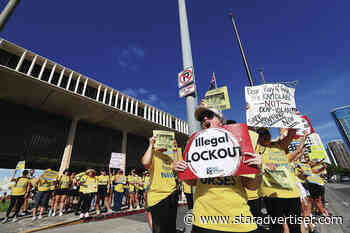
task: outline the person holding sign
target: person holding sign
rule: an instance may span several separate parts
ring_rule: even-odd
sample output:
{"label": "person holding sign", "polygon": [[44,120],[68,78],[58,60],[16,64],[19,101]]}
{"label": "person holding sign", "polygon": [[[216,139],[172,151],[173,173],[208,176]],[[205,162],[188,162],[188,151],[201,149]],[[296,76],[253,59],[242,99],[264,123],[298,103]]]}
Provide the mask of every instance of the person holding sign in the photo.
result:
{"label": "person holding sign", "polygon": [[15,176],[17,171],[15,168],[14,174],[10,179],[11,182],[15,182],[15,184],[11,186],[10,204],[7,210],[6,215],[2,223],[6,223],[8,221],[9,215],[13,208],[15,207],[15,213],[12,222],[16,222],[18,217],[19,212],[24,202],[24,198],[26,198],[29,192],[31,186],[29,177],[28,176],[28,170],[24,170],[21,177],[15,178]]}
{"label": "person holding sign", "polygon": [[[194,205],[193,209],[194,219],[192,233],[248,232],[257,233],[257,226],[253,219],[253,216],[247,203],[247,197],[244,188],[252,190],[256,190],[259,186],[261,182],[261,174],[256,174],[251,178],[240,176],[232,176],[208,178],[201,178],[197,180],[186,180],[187,183],[196,187],[194,198]],[[219,128],[223,126],[225,122],[224,116],[217,109],[205,107],[203,101],[200,106],[195,110],[195,117],[200,123],[202,129]],[[253,157],[253,158],[244,161],[245,165],[257,167],[260,170],[261,162],[261,156],[247,152],[245,153]],[[186,170],[188,166],[187,162],[183,160],[179,160],[174,165],[175,171],[182,172]],[[216,221],[208,218],[226,218],[229,216],[228,222],[235,224],[226,224],[222,221]],[[208,221],[202,221],[206,218]]]}
{"label": "person holding sign", "polygon": [[122,206],[122,201],[124,190],[124,184],[126,183],[126,179],[124,175],[122,170],[119,170],[117,174],[115,175],[113,180],[114,188],[114,202],[113,211],[117,212],[121,210]]}
{"label": "person holding sign", "polygon": [[173,164],[178,158],[176,142],[174,140],[175,146],[171,154],[161,153],[164,149],[160,151],[154,148],[157,138],[155,135],[149,139],[149,145],[141,160],[144,167],[150,171],[150,185],[147,194],[147,206],[149,209],[151,214],[152,228],[152,233],[161,233],[165,232],[170,233],[176,233],[176,221],[178,202],[178,195],[177,186],[173,170]]}
{"label": "person holding sign", "polygon": [[[257,131],[259,134],[258,143],[255,151],[262,155],[263,167],[264,171],[263,180],[264,181],[261,187],[262,194],[265,196],[265,200],[267,211],[273,217],[277,217],[300,216],[301,212],[300,194],[296,184],[296,179],[291,162],[292,162],[299,152],[292,153],[288,155],[288,146],[294,137],[296,132],[295,129],[281,130],[284,134],[279,137],[279,141],[271,142],[271,134],[267,128],[258,128]],[[289,221],[287,223],[290,232],[297,233],[301,232],[301,225],[295,222]],[[269,225],[273,232],[283,232],[283,225],[276,222]],[[275,208],[278,206],[282,208]]]}

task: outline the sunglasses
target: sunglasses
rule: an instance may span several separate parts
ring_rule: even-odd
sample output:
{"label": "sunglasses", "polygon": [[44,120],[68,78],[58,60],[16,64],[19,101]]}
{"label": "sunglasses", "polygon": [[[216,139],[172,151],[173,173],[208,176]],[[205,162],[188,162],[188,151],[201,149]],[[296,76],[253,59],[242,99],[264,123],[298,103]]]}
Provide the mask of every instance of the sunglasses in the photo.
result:
{"label": "sunglasses", "polygon": [[214,113],[210,111],[205,111],[207,112],[202,113],[199,118],[198,120],[201,122],[203,122],[205,117],[208,119],[212,119],[215,115]]}

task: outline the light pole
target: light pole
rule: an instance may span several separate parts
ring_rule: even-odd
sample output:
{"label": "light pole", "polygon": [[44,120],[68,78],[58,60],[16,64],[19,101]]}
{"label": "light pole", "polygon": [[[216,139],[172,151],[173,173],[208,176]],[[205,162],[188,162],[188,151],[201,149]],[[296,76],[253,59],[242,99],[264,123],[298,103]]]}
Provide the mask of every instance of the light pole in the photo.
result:
{"label": "light pole", "polygon": [[[187,12],[186,7],[185,0],[178,0],[179,12],[180,27],[181,41],[182,52],[183,62],[183,69],[190,68],[188,67],[193,67],[193,62],[192,55],[191,46],[187,16]],[[200,126],[199,122],[195,120],[194,113],[196,108],[198,104],[197,93],[197,89],[195,85],[195,91],[193,95],[186,96],[187,119],[188,121],[189,131],[190,135],[195,132],[200,130]],[[194,78],[194,85],[195,83],[195,76]]]}
{"label": "light pole", "polygon": [[19,4],[20,0],[9,0],[6,6],[3,10],[0,15],[0,32],[2,31],[9,18],[10,17],[17,6]]}
{"label": "light pole", "polygon": [[253,86],[254,85],[250,70],[248,64],[244,51],[239,35],[235,21],[233,16],[231,12],[229,15],[229,16],[233,25],[234,30],[238,43],[242,57],[244,63],[247,76],[251,86]]}

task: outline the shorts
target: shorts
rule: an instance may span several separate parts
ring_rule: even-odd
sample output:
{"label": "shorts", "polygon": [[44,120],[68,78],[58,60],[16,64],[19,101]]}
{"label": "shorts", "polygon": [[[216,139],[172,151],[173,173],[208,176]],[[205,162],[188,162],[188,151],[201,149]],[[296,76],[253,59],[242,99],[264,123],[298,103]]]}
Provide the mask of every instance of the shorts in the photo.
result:
{"label": "shorts", "polygon": [[106,185],[99,185],[98,188],[97,197],[101,199],[104,199],[107,195],[107,190],[108,190]]}
{"label": "shorts", "polygon": [[157,229],[157,230],[153,232],[160,232],[175,233],[176,231],[177,207],[178,209],[178,191],[174,191],[174,192],[156,204],[150,207],[149,208],[150,211],[152,216],[152,223],[153,229]]}
{"label": "shorts", "polygon": [[50,191],[38,191],[35,196],[34,204],[34,208],[38,208],[38,206],[42,207],[43,208],[47,208],[48,203],[50,195]]}
{"label": "shorts", "polygon": [[69,189],[57,189],[55,194],[58,195],[68,195],[69,193]]}
{"label": "shorts", "polygon": [[73,190],[75,189],[71,190],[70,189],[69,194],[70,196],[75,197],[80,195],[78,190],[77,189]]}
{"label": "shorts", "polygon": [[312,183],[308,183],[309,188],[310,196],[312,199],[315,199],[322,196],[323,186],[316,184]]}

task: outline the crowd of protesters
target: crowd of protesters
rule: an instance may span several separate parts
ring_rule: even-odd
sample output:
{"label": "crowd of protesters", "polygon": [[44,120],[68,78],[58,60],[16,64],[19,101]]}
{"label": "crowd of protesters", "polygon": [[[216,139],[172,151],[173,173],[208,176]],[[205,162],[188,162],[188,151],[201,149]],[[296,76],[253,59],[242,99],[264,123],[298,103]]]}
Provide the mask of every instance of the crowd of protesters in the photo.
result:
{"label": "crowd of protesters", "polygon": [[[202,222],[203,216],[228,216],[234,219],[241,216],[248,217],[262,217],[268,215],[272,217],[307,217],[311,215],[313,208],[321,215],[330,216],[324,205],[324,182],[322,175],[326,167],[323,161],[311,161],[305,150],[306,134],[300,140],[300,144],[295,151],[290,151],[289,145],[296,136],[296,129],[280,129],[280,136],[273,141],[269,128],[248,128],[259,135],[253,153],[245,153],[251,157],[243,162],[247,165],[258,169],[259,173],[252,176],[233,176],[181,181],[177,178],[178,173],[187,170],[188,164],[177,149],[175,140],[173,154],[165,154],[154,149],[156,137],[149,138],[149,145],[141,159],[141,163],[147,171],[138,176],[134,169],[126,176],[122,170],[99,170],[99,176],[93,168],[78,174],[65,170],[55,181],[48,181],[40,177],[34,178],[24,169],[22,176],[15,178],[16,171],[11,180],[15,182],[11,188],[10,205],[3,221],[7,223],[11,209],[15,209],[12,221],[16,222],[20,210],[23,204],[23,212],[28,211],[28,199],[31,195],[34,199],[33,220],[42,218],[44,212],[48,211],[48,216],[64,215],[67,211],[73,211],[82,218],[89,218],[89,211],[93,205],[96,210],[96,214],[100,214],[103,210],[108,212],[121,211],[124,207],[132,209],[146,207],[148,223],[152,233],[175,233],[180,231],[176,229],[177,212],[180,194],[183,190],[186,197],[189,209],[193,209],[192,233],[249,232],[253,233],[262,232],[284,233],[317,232],[312,223],[288,222],[282,223],[275,221],[268,224],[258,224],[254,222],[237,222],[230,224],[223,222]],[[200,123],[202,129],[219,128],[228,123],[235,124],[233,120],[227,123],[221,111],[211,108],[207,108],[203,103],[195,110],[195,117]],[[268,185],[264,182],[268,177],[264,169],[275,170],[282,167],[289,176],[289,189]],[[266,210],[264,214],[262,208]]]}
{"label": "crowd of protesters", "polygon": [[[21,176],[16,176],[17,170],[15,170],[13,175],[9,180],[14,183],[10,186],[11,194],[9,195],[10,203],[2,223],[7,223],[11,217],[12,221],[17,223],[19,216],[28,216],[32,215],[32,221],[43,218],[44,214],[51,217],[62,216],[66,213],[73,212],[81,218],[85,218],[89,217],[89,211],[96,210],[97,216],[103,212],[109,213],[132,210],[145,207],[146,193],[150,184],[149,172],[145,171],[138,174],[132,169],[130,174],[126,174],[120,169],[109,169],[108,172],[104,169],[100,169],[98,173],[93,169],[88,169],[82,173],[71,172],[67,169],[55,179],[50,180],[42,175],[38,177],[34,176],[34,170],[23,170]],[[32,201],[35,205],[29,205]],[[10,217],[11,212],[15,213]],[[29,213],[29,207],[32,207]]]}

